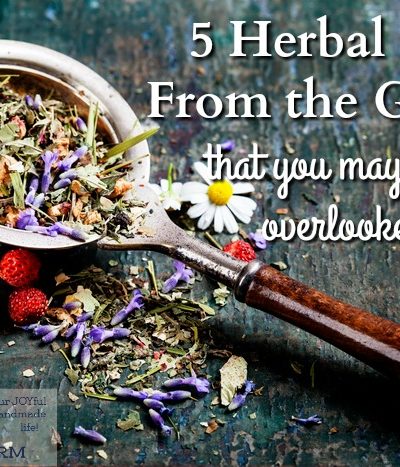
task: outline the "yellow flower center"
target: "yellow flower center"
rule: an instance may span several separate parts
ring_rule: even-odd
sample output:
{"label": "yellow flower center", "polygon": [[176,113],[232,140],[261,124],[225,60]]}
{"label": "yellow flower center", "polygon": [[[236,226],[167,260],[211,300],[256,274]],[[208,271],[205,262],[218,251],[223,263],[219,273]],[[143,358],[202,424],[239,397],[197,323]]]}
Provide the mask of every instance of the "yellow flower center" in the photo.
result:
{"label": "yellow flower center", "polygon": [[233,187],[230,182],[226,180],[218,181],[211,184],[208,189],[207,193],[210,200],[213,204],[220,205],[226,205],[231,197],[233,193]]}

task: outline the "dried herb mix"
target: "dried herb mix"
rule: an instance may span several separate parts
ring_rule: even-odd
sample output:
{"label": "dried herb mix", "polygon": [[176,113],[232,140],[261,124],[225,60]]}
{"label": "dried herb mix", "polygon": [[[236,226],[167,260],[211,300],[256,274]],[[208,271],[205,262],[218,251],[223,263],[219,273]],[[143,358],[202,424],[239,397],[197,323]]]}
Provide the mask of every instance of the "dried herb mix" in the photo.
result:
{"label": "dried herb mix", "polygon": [[52,236],[65,235],[78,240],[85,240],[90,233],[103,233],[108,224],[112,231],[126,231],[129,237],[133,229],[133,219],[137,219],[139,206],[133,201],[126,201],[122,199],[133,187],[128,175],[132,162],[124,159],[124,152],[132,146],[152,135],[157,130],[150,130],[111,148],[106,145],[103,137],[97,130],[99,111],[95,103],[90,106],[87,122],[78,114],[77,109],[49,96],[43,100],[41,96],[22,96],[8,86],[9,77],[5,77],[0,86],[0,225]]}

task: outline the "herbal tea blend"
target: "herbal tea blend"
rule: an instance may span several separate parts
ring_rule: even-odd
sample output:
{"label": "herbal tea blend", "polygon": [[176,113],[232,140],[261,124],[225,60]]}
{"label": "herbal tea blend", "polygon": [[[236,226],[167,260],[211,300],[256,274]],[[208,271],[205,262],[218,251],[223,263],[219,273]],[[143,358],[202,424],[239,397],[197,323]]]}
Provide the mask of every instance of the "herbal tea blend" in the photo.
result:
{"label": "herbal tea blend", "polygon": [[123,160],[123,152],[152,134],[157,130],[151,130],[109,149],[100,133],[96,131],[99,112],[97,104],[90,106],[87,122],[78,114],[77,109],[50,96],[44,100],[38,93],[34,98],[29,95],[22,96],[8,86],[9,76],[0,84],[0,225],[51,236],[65,235],[77,240],[85,240],[90,233],[102,233],[108,223],[117,231],[123,228],[128,237],[133,228],[131,220],[140,216],[138,203],[121,200],[133,186],[127,175],[133,161]]}

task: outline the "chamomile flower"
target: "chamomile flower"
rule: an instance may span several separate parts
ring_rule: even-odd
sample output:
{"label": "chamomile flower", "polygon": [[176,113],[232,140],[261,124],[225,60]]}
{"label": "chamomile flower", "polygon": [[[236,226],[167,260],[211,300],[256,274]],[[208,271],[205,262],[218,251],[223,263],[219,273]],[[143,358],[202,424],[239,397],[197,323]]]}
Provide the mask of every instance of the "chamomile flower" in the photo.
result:
{"label": "chamomile flower", "polygon": [[182,201],[188,201],[194,205],[188,211],[188,216],[194,219],[199,218],[197,225],[199,229],[205,230],[214,222],[214,230],[218,233],[222,232],[225,228],[230,233],[237,233],[239,229],[235,216],[240,221],[246,224],[250,222],[251,218],[256,207],[255,201],[243,195],[254,191],[254,186],[250,183],[233,183],[228,180],[219,180],[214,182],[210,180],[207,166],[201,162],[196,162],[193,166],[206,183],[194,182],[185,183],[181,192],[181,197]]}
{"label": "chamomile flower", "polygon": [[170,164],[168,170],[168,178],[160,180],[160,185],[156,184],[150,184],[150,186],[153,190],[158,196],[165,210],[180,210],[182,201],[181,199],[182,183],[172,181],[172,174],[173,166],[174,165]]}

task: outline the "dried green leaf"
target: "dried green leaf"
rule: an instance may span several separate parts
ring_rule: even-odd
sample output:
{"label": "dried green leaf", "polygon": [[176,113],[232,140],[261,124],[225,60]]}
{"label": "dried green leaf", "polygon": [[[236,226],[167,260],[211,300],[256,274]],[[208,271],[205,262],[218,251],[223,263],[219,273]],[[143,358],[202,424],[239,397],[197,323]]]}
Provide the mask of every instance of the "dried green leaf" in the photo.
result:
{"label": "dried green leaf", "polygon": [[220,370],[221,380],[221,404],[224,406],[228,406],[232,400],[238,388],[241,388],[247,379],[247,362],[243,357],[232,355]]}
{"label": "dried green leaf", "polygon": [[139,412],[135,410],[130,410],[128,416],[124,419],[119,419],[116,424],[118,428],[119,428],[124,431],[129,431],[127,430],[135,429],[136,431],[140,431],[144,429],[144,427],[141,421]]}

